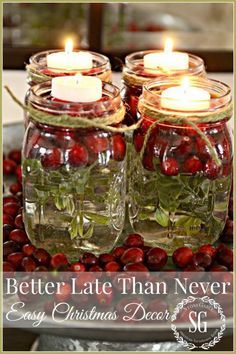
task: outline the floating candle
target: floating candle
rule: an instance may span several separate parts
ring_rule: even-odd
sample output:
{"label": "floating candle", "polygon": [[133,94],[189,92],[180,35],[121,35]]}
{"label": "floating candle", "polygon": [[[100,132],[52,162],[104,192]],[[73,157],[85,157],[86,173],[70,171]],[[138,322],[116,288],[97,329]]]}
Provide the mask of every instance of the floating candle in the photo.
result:
{"label": "floating candle", "polygon": [[58,52],[47,55],[47,66],[48,68],[65,70],[73,70],[90,69],[93,67],[92,56],[90,53],[85,51],[73,52],[73,43],[70,39],[66,43],[64,52]]}
{"label": "floating candle", "polygon": [[51,95],[55,98],[65,101],[72,102],[93,102],[101,99],[102,95],[102,81],[96,77],[77,75],[73,76],[69,76],[57,77],[52,79],[51,88]]}
{"label": "floating candle", "polygon": [[144,67],[148,69],[156,69],[160,68],[166,70],[185,70],[189,68],[189,57],[187,53],[185,53],[173,51],[173,43],[171,39],[167,39],[165,43],[165,46],[164,51],[155,52],[147,54],[143,57],[144,63]]}
{"label": "floating candle", "polygon": [[182,111],[200,111],[208,109],[210,105],[210,96],[209,92],[201,88],[197,87],[190,86],[189,77],[184,77],[180,86],[176,86],[168,88],[162,92],[161,97],[161,104],[162,108],[165,108],[173,110]]}

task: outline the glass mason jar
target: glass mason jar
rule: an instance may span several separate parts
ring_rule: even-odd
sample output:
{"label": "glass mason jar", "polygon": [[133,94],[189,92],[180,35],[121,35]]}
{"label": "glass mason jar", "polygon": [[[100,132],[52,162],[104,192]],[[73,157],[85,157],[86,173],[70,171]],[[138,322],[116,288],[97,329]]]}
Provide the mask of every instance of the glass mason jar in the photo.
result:
{"label": "glass mason jar", "polygon": [[151,80],[156,79],[163,77],[173,76],[192,75],[204,77],[206,76],[205,68],[203,60],[199,57],[188,53],[189,59],[189,70],[174,70],[164,71],[160,69],[144,69],[143,59],[146,54],[160,52],[156,50],[151,50],[149,51],[144,51],[136,52],[126,56],[125,61],[125,65],[123,71],[123,81],[124,87],[123,100],[128,104],[129,110],[126,115],[126,123],[131,124],[137,121],[137,108],[138,100],[142,92],[142,88],[144,84]]}
{"label": "glass mason jar", "polygon": [[[168,87],[178,86],[180,81],[176,78],[169,78],[150,82],[144,86],[143,94],[140,98],[139,106],[142,120],[141,126],[133,133],[133,157],[129,172],[130,177],[129,186],[129,217],[135,232],[142,234],[147,245],[164,247],[170,255],[177,247],[189,246],[195,249],[203,244],[215,242],[222,231],[227,217],[232,175],[232,147],[230,134],[227,125],[232,113],[230,88],[226,85],[214,80],[199,78],[191,78],[192,85],[208,91],[210,95],[210,108],[199,112],[184,112],[161,108],[161,92]],[[163,119],[159,124],[153,115],[153,109],[156,115],[161,115]],[[152,131],[148,129],[155,122]],[[176,119],[184,117],[184,122]],[[175,121],[170,120],[174,116]]]}
{"label": "glass mason jar", "polygon": [[[23,148],[23,182],[24,204],[24,220],[27,234],[34,245],[44,248],[52,253],[63,252],[72,259],[78,259],[78,255],[84,251],[89,251],[97,254],[110,251],[116,243],[123,229],[125,214],[126,168],[126,143],[123,133],[112,132],[91,127],[81,128],[70,128],[66,126],[55,126],[52,118],[50,124],[43,124],[30,117],[30,121],[25,134]],[[51,88],[50,81],[34,86],[30,89],[29,102],[39,112],[51,113],[56,116],[66,114],[73,116],[96,118],[113,115],[118,112],[123,112],[123,105],[119,89],[111,84],[103,82],[103,95],[101,100],[90,103],[73,103],[56,100],[50,96]]]}

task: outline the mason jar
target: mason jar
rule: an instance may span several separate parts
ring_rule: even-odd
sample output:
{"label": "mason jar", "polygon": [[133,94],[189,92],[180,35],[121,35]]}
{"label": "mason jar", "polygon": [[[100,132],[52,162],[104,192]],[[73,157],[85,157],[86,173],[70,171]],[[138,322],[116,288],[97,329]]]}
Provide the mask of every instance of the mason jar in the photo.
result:
{"label": "mason jar", "polygon": [[137,108],[138,100],[142,92],[142,88],[144,84],[151,80],[156,79],[163,77],[189,75],[201,76],[202,77],[206,76],[205,68],[203,60],[199,57],[188,53],[189,59],[189,68],[186,70],[171,70],[165,71],[160,69],[162,68],[152,69],[144,68],[144,56],[151,53],[158,53],[162,51],[150,50],[148,51],[143,51],[135,52],[126,56],[125,60],[125,64],[123,70],[123,82],[124,86],[123,97],[124,102],[128,104],[129,110],[126,115],[126,123],[131,124],[137,121]]}
{"label": "mason jar", "polygon": [[[167,78],[151,81],[144,86],[142,95],[139,102],[139,109],[142,121],[140,127],[133,133],[133,154],[132,163],[129,167],[129,213],[130,221],[135,231],[143,236],[147,245],[164,247],[170,255],[177,247],[188,246],[195,249],[203,244],[216,242],[223,229],[227,217],[232,175],[232,149],[231,138],[228,123],[232,113],[231,92],[229,87],[223,83],[213,80],[194,77],[190,80],[191,86],[203,89],[210,94],[209,107],[198,111],[182,111],[170,108],[173,103],[176,108],[175,99],[171,99],[167,108],[162,107],[162,93],[167,88],[178,86],[180,80],[176,78]],[[197,100],[194,104],[198,104]]]}
{"label": "mason jar", "polygon": [[84,118],[89,117],[91,121],[102,117],[107,119],[119,113],[122,121],[124,114],[124,109],[119,89],[111,84],[103,82],[103,97],[98,101],[87,103],[76,103],[60,101],[51,97],[51,82],[45,82],[30,88],[29,99],[30,106],[40,114],[50,113],[50,122],[46,124],[29,114],[29,123],[25,134],[23,148],[23,182],[24,204],[24,220],[26,231],[30,240],[35,246],[44,248],[51,253],[63,252],[72,259],[78,259],[78,255],[86,250],[98,254],[110,251],[118,240],[123,228],[125,215],[126,167],[126,143],[123,133],[92,127],[74,128],[65,124],[59,125],[57,118],[63,114]]}

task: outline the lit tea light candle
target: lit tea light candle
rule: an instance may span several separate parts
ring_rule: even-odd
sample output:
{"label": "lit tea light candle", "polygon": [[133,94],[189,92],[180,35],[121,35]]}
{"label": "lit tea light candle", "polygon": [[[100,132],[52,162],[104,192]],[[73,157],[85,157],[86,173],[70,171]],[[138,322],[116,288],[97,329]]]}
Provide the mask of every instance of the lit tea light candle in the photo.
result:
{"label": "lit tea light candle", "polygon": [[72,40],[68,40],[66,43],[64,52],[58,52],[47,55],[47,66],[48,68],[64,70],[72,70],[91,69],[93,66],[92,55],[88,52],[85,51],[73,52],[73,44]]}
{"label": "lit tea light candle", "polygon": [[77,75],[73,76],[69,76],[57,77],[52,79],[51,88],[51,96],[58,99],[65,101],[72,102],[93,102],[101,99],[102,95],[102,81],[96,77]]}
{"label": "lit tea light candle", "polygon": [[161,107],[173,110],[180,111],[200,111],[208,109],[210,106],[210,96],[209,92],[201,88],[197,87],[190,86],[189,77],[184,77],[181,84],[182,85],[168,88],[161,93]]}
{"label": "lit tea light candle", "polygon": [[165,47],[163,52],[156,52],[148,54],[145,55],[143,59],[144,61],[144,67],[147,69],[156,69],[160,68],[164,70],[187,70],[189,67],[189,57],[187,53],[177,52],[178,51],[173,51],[173,42],[171,39],[167,39],[165,43]]}

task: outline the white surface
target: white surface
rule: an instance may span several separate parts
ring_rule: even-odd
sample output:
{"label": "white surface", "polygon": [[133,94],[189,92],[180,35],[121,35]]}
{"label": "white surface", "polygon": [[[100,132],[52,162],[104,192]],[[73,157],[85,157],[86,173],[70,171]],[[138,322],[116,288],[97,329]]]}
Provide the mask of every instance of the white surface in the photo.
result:
{"label": "white surface", "polygon": [[[28,88],[26,81],[26,72],[24,71],[8,70],[4,70],[2,75],[3,81],[3,85],[8,85],[14,93],[20,100],[24,101],[25,94]],[[8,123],[23,121],[23,113],[22,109],[17,106],[12,100],[6,92],[3,87],[2,102],[2,116],[3,124],[10,124]],[[229,73],[212,73],[207,76],[226,83],[233,89],[233,74]],[[121,73],[113,73],[113,82],[116,86],[120,87],[122,86],[121,79]]]}

